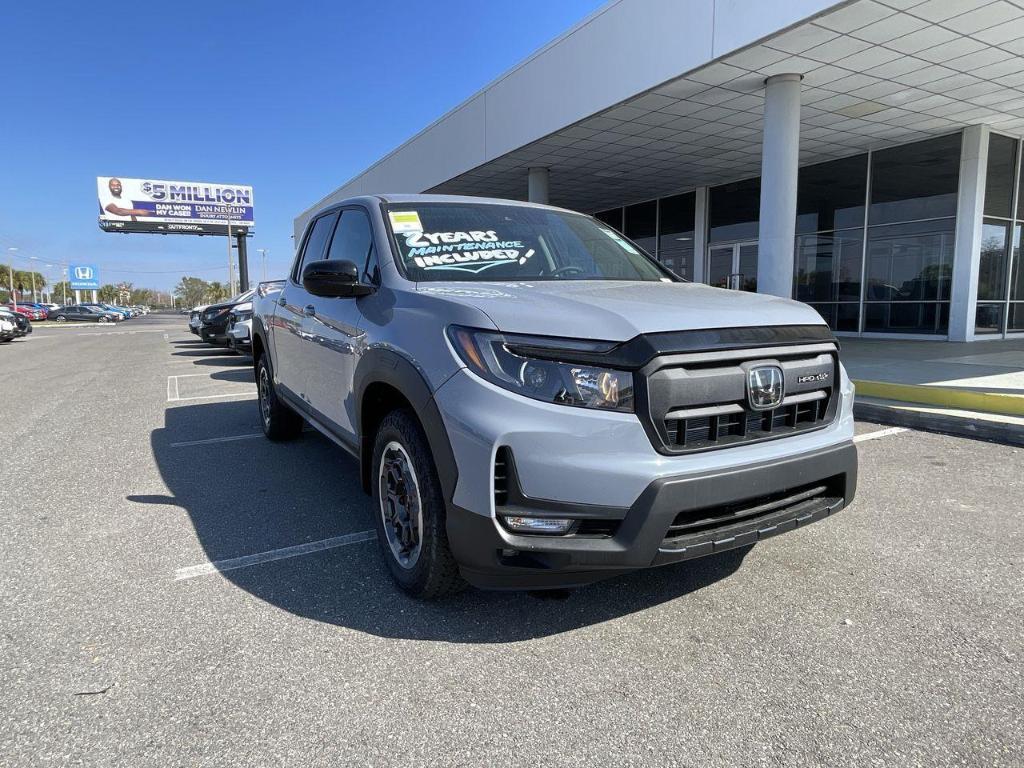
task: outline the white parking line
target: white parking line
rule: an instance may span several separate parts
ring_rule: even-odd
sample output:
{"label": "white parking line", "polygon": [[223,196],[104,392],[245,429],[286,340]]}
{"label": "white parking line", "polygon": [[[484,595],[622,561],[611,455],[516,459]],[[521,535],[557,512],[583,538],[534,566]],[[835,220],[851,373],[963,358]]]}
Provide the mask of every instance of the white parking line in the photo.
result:
{"label": "white parking line", "polygon": [[898,427],[891,427],[872,432],[864,433],[854,436],[853,440],[855,443],[884,437],[908,431],[908,428]]}
{"label": "white parking line", "polygon": [[244,397],[254,399],[257,397],[257,393],[255,391],[251,392],[229,393],[222,394],[202,395],[198,396],[176,397],[167,401],[169,402],[182,402],[194,400],[201,400],[221,398]]}
{"label": "white parking line", "polygon": [[256,554],[205,563],[177,569],[173,580],[178,581],[257,565],[268,562],[290,558],[376,539],[376,531],[368,530],[299,545],[272,550]]}
{"label": "white parking line", "polygon": [[263,437],[263,432],[259,433],[254,433],[205,439],[186,441],[171,443],[171,447],[184,447],[219,443],[243,440],[252,439]]}

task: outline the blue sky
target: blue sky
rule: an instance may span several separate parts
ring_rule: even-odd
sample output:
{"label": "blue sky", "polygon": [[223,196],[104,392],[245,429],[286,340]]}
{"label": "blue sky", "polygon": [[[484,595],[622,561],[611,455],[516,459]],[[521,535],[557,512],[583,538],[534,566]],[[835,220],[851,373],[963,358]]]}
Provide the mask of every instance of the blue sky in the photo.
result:
{"label": "blue sky", "polygon": [[[10,247],[45,260],[99,264],[103,282],[128,281],[168,291],[184,273],[212,280],[226,280],[226,244],[223,238],[101,233],[96,222],[95,176],[108,175],[252,184],[256,201],[256,234],[249,242],[251,272],[259,277],[258,247],[269,249],[269,277],[285,273],[292,254],[291,228],[294,215],[345,181],[601,5],[600,0],[475,0],[308,2],[207,2],[163,3],[21,3],[5,6],[0,68],[0,258],[6,259]],[[31,267],[23,258],[15,261],[16,269]]]}

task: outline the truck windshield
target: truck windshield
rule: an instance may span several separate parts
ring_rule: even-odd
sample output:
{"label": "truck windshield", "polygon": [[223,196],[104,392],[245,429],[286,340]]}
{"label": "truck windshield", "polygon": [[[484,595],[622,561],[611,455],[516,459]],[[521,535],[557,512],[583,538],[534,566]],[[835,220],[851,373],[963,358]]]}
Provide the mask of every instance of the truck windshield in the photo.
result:
{"label": "truck windshield", "polygon": [[492,282],[566,280],[670,281],[675,279],[651,258],[610,228],[591,218],[578,214],[523,206],[464,203],[423,203],[388,205],[386,218],[395,236],[401,264],[409,278],[415,281],[483,281]]}

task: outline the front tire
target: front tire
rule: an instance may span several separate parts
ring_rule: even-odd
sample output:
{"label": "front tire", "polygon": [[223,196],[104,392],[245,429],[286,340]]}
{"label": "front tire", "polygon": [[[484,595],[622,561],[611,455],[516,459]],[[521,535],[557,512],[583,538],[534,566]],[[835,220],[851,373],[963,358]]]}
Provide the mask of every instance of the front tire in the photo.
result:
{"label": "front tire", "polygon": [[63,315],[57,315],[55,319],[56,323],[61,323],[66,322],[67,318]]}
{"label": "front tire", "polygon": [[99,323],[107,323],[109,319],[105,316],[100,316],[98,320]]}
{"label": "front tire", "polygon": [[413,596],[430,599],[456,593],[465,587],[447,540],[445,507],[440,483],[426,437],[414,416],[408,410],[395,410],[384,418],[375,437],[371,482],[378,540],[383,556],[394,579],[403,590]]}
{"label": "front tire", "polygon": [[304,424],[303,418],[278,398],[273,382],[273,376],[268,354],[263,353],[256,365],[256,381],[258,389],[258,401],[262,426],[265,436],[272,441],[286,441],[296,438],[301,434]]}

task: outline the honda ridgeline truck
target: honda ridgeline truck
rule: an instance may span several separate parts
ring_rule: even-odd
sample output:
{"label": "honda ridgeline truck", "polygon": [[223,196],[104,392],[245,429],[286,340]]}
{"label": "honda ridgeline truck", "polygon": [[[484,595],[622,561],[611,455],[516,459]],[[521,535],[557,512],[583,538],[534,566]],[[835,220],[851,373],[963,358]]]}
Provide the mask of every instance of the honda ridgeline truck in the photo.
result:
{"label": "honda ridgeline truck", "polygon": [[852,501],[857,472],[852,411],[854,390],[838,358],[838,343],[815,310],[795,301],[690,283],[678,278],[605,223],[569,210],[502,200],[426,195],[384,195],[355,198],[325,207],[308,220],[288,279],[261,285],[254,300],[253,354],[263,430],[272,441],[296,438],[306,421],[358,460],[363,490],[371,495],[380,549],[398,585],[414,595],[437,597],[469,583],[486,588],[572,587],[631,570],[683,561],[747,545],[828,517]]}

